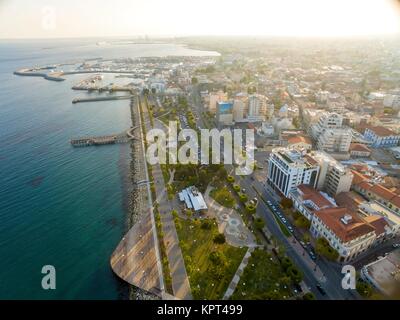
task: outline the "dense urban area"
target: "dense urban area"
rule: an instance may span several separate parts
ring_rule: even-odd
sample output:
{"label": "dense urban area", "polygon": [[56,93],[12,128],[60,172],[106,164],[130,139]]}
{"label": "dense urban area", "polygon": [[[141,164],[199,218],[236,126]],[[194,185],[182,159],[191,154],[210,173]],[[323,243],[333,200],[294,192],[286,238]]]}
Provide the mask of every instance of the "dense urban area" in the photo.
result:
{"label": "dense urban area", "polygon": [[[49,80],[61,81],[68,75],[89,73],[88,78],[76,84],[72,89],[87,91],[91,95],[71,101],[77,103],[101,100],[126,100],[130,102],[133,126],[124,133],[102,137],[83,137],[70,140],[73,147],[131,142],[133,159],[132,177],[133,185],[131,227],[111,256],[111,266],[117,275],[135,287],[131,296],[140,299],[301,299],[400,299],[400,293],[400,95],[400,42],[391,39],[357,40],[290,40],[277,39],[185,38],[178,42],[193,48],[218,51],[220,56],[188,57],[97,59],[19,70],[15,74],[41,76]],[[149,142],[144,138],[151,129],[159,129],[167,133],[171,122],[177,121],[177,133],[190,128],[200,133],[202,129],[254,129],[254,161],[248,175],[236,175],[236,164],[184,164],[172,162],[151,164],[144,158]],[[342,281],[354,277],[354,287],[346,288]],[[103,74],[114,74],[112,82],[106,83]]]}

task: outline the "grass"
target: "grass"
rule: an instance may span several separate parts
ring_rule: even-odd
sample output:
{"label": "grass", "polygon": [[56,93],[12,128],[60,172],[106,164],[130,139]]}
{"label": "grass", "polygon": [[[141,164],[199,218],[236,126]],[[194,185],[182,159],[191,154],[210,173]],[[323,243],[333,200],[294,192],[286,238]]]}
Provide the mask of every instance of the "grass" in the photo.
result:
{"label": "grass", "polygon": [[290,288],[291,281],[288,277],[278,261],[274,260],[271,254],[262,249],[256,249],[252,254],[237,286],[231,298],[233,300],[247,299],[250,300],[271,300],[286,299],[292,295]]}
{"label": "grass", "polygon": [[[209,223],[209,228],[201,228],[202,222],[199,220],[193,220],[177,218],[176,220],[177,230],[184,259],[186,268],[188,274],[192,292],[194,299],[221,299],[231,281],[248,248],[238,248],[231,246],[226,243],[222,244],[216,244],[213,240],[218,233],[218,229],[215,220],[208,219]],[[222,255],[225,261],[224,265],[220,266],[217,273],[214,265],[210,258],[210,253],[216,252]]]}

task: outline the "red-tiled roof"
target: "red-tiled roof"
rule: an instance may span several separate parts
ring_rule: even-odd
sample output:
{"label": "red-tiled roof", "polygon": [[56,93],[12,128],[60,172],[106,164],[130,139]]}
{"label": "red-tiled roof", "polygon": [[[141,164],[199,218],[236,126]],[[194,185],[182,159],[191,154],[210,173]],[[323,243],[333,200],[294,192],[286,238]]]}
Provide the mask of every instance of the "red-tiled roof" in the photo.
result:
{"label": "red-tiled roof", "polygon": [[308,185],[302,184],[304,185],[299,185],[297,188],[301,191],[303,195],[302,196],[303,200],[309,200],[311,201],[317,206],[321,209],[335,206],[319,192],[312,187]]}
{"label": "red-tiled roof", "polygon": [[369,126],[368,129],[372,131],[378,136],[382,137],[396,135],[396,133],[389,129],[385,127],[381,126]]}
{"label": "red-tiled roof", "polygon": [[375,230],[376,235],[378,236],[386,232],[385,227],[389,225],[388,224],[384,218],[385,217],[375,215],[371,215],[366,217],[363,219],[375,229]]}
{"label": "red-tiled roof", "polygon": [[350,151],[365,152],[371,152],[371,151],[366,145],[358,143],[352,143],[350,146]]}
{"label": "red-tiled roof", "polygon": [[360,183],[359,182],[358,187],[364,190],[370,190],[373,186],[373,185],[365,181],[364,181]]}
{"label": "red-tiled roof", "polygon": [[312,145],[310,138],[300,135],[298,136],[293,136],[289,138],[288,139],[288,144],[290,145],[294,144],[303,143],[307,144]]}
{"label": "red-tiled roof", "polygon": [[370,189],[370,193],[371,192],[388,201],[389,201],[396,196],[395,194],[381,185],[379,184],[375,184],[377,185],[372,185],[374,186]]}
{"label": "red-tiled roof", "polygon": [[368,180],[364,175],[354,170],[351,170],[353,174],[353,178],[352,183],[354,185],[360,184],[360,183]]}
{"label": "red-tiled roof", "polygon": [[337,204],[342,207],[345,207],[354,212],[357,212],[358,210],[359,205],[366,201],[362,196],[352,191],[348,191],[350,192],[342,192],[338,194],[335,198]]}
{"label": "red-tiled roof", "polygon": [[[343,242],[345,243],[352,240],[376,230],[373,227],[364,221],[354,213],[353,213],[346,208],[341,207],[339,208],[333,208],[325,209],[315,212],[315,215]],[[346,224],[340,220],[346,215],[351,216],[351,220]]]}

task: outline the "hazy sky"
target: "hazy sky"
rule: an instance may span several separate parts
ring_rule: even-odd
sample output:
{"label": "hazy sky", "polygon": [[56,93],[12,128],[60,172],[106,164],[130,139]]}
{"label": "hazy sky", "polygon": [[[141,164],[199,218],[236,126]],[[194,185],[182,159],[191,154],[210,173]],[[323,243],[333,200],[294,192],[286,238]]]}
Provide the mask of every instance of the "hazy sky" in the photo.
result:
{"label": "hazy sky", "polygon": [[400,9],[397,0],[0,0],[0,38],[37,38],[60,37],[114,36],[161,35],[278,35],[301,36],[329,36],[386,34],[397,33],[400,29]]}

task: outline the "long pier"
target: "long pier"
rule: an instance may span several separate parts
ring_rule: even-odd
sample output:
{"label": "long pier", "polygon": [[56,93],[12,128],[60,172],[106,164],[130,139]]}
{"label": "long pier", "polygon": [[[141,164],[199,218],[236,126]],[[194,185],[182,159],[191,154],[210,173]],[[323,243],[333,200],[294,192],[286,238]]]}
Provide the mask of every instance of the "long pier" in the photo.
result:
{"label": "long pier", "polygon": [[103,97],[85,98],[77,98],[72,100],[72,104],[87,102],[106,101],[115,100],[130,100],[132,96],[128,95],[123,95],[125,96],[115,96]]}
{"label": "long pier", "polygon": [[97,146],[115,144],[126,143],[136,138],[132,132],[139,127],[136,126],[131,128],[123,133],[101,136],[83,137],[69,140],[73,147],[80,147]]}

